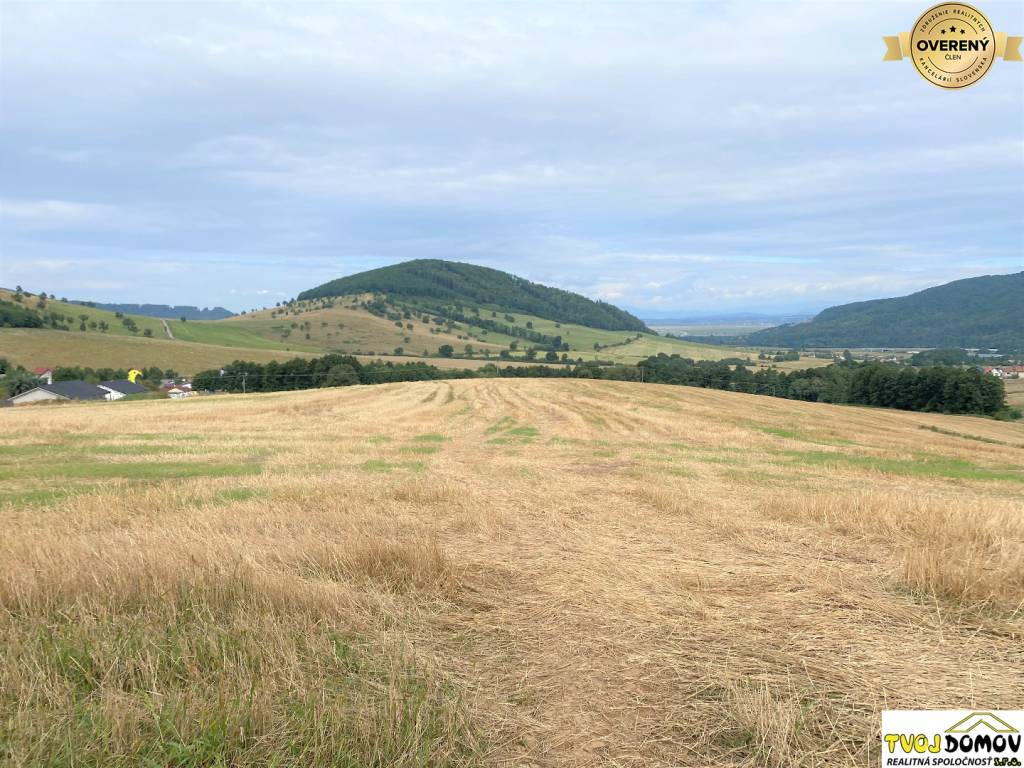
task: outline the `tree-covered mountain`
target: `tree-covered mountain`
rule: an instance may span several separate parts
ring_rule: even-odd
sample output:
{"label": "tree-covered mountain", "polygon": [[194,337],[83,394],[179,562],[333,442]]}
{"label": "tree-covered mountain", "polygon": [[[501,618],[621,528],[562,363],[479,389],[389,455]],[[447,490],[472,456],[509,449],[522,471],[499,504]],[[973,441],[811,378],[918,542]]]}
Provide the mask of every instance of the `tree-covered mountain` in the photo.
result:
{"label": "tree-covered mountain", "polygon": [[997,348],[1007,350],[1024,349],[1024,271],[1013,274],[984,276],[959,280],[902,297],[852,303],[826,309],[808,322],[781,326],[752,333],[733,342],[761,346],[810,347],[929,347]]}
{"label": "tree-covered mountain", "polygon": [[606,302],[595,301],[571,292],[538,284],[499,270],[463,263],[438,260],[414,260],[337,279],[301,293],[297,299],[304,300],[365,293],[387,294],[394,299],[481,307],[509,312],[517,311],[560,322],[569,322],[607,330],[624,330],[644,332],[649,330],[640,319]]}
{"label": "tree-covered mountain", "polygon": [[120,303],[105,303],[86,301],[75,301],[74,303],[114,312],[169,319],[178,319],[183,317],[189,320],[217,320],[231,317],[235,314],[223,307],[205,308],[201,309],[190,305],[173,306],[169,305]]}

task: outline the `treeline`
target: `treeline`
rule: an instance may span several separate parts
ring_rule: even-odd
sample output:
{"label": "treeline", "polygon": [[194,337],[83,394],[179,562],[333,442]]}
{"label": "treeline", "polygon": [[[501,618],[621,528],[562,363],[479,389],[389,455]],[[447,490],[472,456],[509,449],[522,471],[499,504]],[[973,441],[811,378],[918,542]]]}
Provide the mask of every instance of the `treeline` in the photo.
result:
{"label": "treeline", "polygon": [[27,328],[39,328],[44,326],[43,318],[35,311],[12,302],[0,300],[0,327]]}
{"label": "treeline", "polygon": [[296,358],[285,362],[272,361],[265,364],[246,361],[235,361],[221,369],[200,372],[192,378],[193,389],[199,391],[255,392],[287,391],[326,387],[472,377],[476,373],[469,370],[443,370],[423,362],[413,362],[401,364],[379,361],[364,364],[353,356],[330,354],[322,357],[309,359]]}
{"label": "treeline", "polygon": [[334,354],[323,357],[262,364],[238,360],[221,370],[204,371],[192,379],[195,390],[239,392],[263,392],[410,381],[482,377],[533,378],[581,378],[636,381],[701,387],[815,402],[863,405],[920,411],[1019,418],[1019,412],[1006,408],[1004,382],[973,369],[946,367],[915,368],[891,364],[846,361],[822,367],[784,373],[774,369],[751,370],[738,361],[699,361],[661,354],[635,365],[603,367],[592,363],[573,366],[485,366],[476,370],[441,369],[423,362],[399,363],[377,361],[365,364],[350,356]]}
{"label": "treeline", "polygon": [[189,305],[178,306],[158,304],[119,303],[108,303],[77,300],[72,302],[83,306],[96,308],[107,311],[169,319],[204,320],[216,320],[231,317],[235,314],[220,306],[212,308],[200,308]]}
{"label": "treeline", "polygon": [[[53,374],[54,381],[84,380],[93,383],[104,381],[124,380],[128,378],[128,370],[123,368],[97,368],[77,366],[61,366],[54,369]],[[146,382],[159,384],[162,379],[172,379],[179,378],[180,374],[172,369],[162,369],[155,366],[140,369],[143,378]]]}
{"label": "treeline", "polygon": [[876,406],[916,411],[994,415],[1006,411],[1005,390],[1002,380],[974,369],[943,366],[921,368],[883,363],[858,363],[849,361],[786,373],[773,369],[750,370],[742,365],[732,366],[724,362],[698,361],[663,354],[642,361],[646,380],[657,383],[678,384],[773,396],[805,401]]}
{"label": "treeline", "polygon": [[[80,332],[89,329],[107,332],[110,328],[106,321],[89,320],[89,316],[84,314],[75,317],[53,310],[43,313],[47,306],[45,295],[41,294],[36,305],[37,309],[30,308],[17,303],[0,300],[0,327],[29,328],[45,328],[69,332],[77,322]],[[122,322],[133,332],[139,331],[133,319],[125,318]],[[15,298],[20,302],[26,294],[15,294]]]}

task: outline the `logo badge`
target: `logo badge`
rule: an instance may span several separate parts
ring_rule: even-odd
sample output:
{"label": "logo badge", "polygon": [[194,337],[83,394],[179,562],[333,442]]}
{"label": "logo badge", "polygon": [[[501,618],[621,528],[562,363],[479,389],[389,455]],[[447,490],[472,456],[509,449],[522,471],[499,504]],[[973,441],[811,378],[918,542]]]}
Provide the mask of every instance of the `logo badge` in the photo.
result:
{"label": "logo badge", "polygon": [[882,739],[881,762],[882,768],[901,768],[905,766],[1020,766],[1024,763],[1024,739],[1020,730],[1024,725],[1024,711],[952,711],[930,710],[912,711],[904,710],[882,712]]}
{"label": "logo badge", "polygon": [[914,66],[924,79],[936,86],[953,90],[967,87],[980,81],[991,68],[997,55],[1008,61],[1021,61],[1020,46],[1023,38],[995,32],[987,17],[980,11],[964,3],[942,3],[927,10],[917,20],[911,32],[894,37],[884,37],[888,50],[883,60],[911,59]]}

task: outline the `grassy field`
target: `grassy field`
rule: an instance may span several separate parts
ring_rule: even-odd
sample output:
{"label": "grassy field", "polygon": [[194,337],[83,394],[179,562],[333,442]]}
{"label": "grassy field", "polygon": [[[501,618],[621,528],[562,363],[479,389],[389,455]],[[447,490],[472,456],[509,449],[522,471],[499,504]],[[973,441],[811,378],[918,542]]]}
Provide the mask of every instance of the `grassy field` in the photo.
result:
{"label": "grassy field", "polygon": [[[45,308],[39,311],[45,316],[52,312],[64,314],[74,331],[84,336],[144,337],[145,330],[149,330],[154,338],[166,338],[166,333],[160,319],[138,315],[124,315],[134,321],[139,329],[138,334],[133,334],[113,312],[47,298]],[[37,311],[38,296],[25,296],[21,306]],[[103,321],[108,323],[109,329],[105,334],[95,329],[89,329],[88,324],[92,321],[98,322]],[[0,300],[13,301],[13,292],[0,288]],[[84,332],[78,330],[83,314],[88,329]]]}
{"label": "grassy field", "polygon": [[1009,379],[1004,381],[1007,394],[1007,401],[1009,405],[1019,407],[1024,407],[1024,378],[1018,379]]}
{"label": "grassy field", "polygon": [[[172,368],[180,374],[191,375],[201,370],[213,368],[241,359],[257,362],[281,361],[299,357],[312,357],[325,353],[283,349],[243,348],[156,338],[108,337],[97,334],[84,334],[51,330],[0,328],[0,356],[29,369],[50,365],[126,368],[155,366],[163,368]],[[476,359],[433,358],[425,361],[440,368],[478,368],[493,362],[501,367],[525,365],[519,362]],[[398,364],[419,361],[414,357],[356,355],[363,362],[381,359]]]}
{"label": "grassy field", "polygon": [[507,337],[496,335],[497,343],[493,343],[464,328],[454,333],[429,333],[432,326],[413,319],[404,320],[400,329],[394,322],[351,306],[350,301],[340,299],[333,307],[272,316],[273,308],[217,321],[171,323],[172,330],[176,337],[182,332],[184,338],[212,343],[246,345],[248,339],[262,339],[265,343],[299,345],[312,349],[368,354],[390,354],[397,346],[412,354],[435,354],[440,345],[450,344],[461,353],[467,343],[478,350],[489,349],[495,353],[507,346]]}
{"label": "grassy field", "polygon": [[[263,362],[338,352],[366,357],[390,355],[401,346],[406,362],[419,355],[434,355],[442,344],[449,344],[461,355],[470,344],[477,357],[453,363],[438,357],[427,361],[442,367],[480,367],[516,340],[511,337],[466,326],[431,334],[438,326],[415,319],[403,319],[401,329],[392,321],[351,306],[352,298],[338,301],[334,307],[273,316],[270,309],[216,321],[194,321],[166,320],[174,338],[170,340],[160,319],[131,315],[141,331],[134,335],[110,312],[48,299],[47,309],[74,317],[73,330],[0,329],[0,355],[28,368],[41,366],[138,367],[155,366],[188,374],[241,359]],[[553,336],[560,334],[571,346],[570,357],[633,364],[655,353],[679,354],[697,359],[713,359],[744,354],[748,351],[691,344],[649,334],[636,339],[626,332],[612,332],[570,324],[559,324],[528,315],[514,315],[517,324],[525,327],[529,321],[537,331]],[[107,321],[110,330],[105,333],[88,327],[89,322]],[[78,315],[87,316],[87,331],[79,331]],[[24,305],[34,308],[36,297],[27,297]],[[519,355],[529,342],[519,339]],[[0,298],[10,298],[9,292],[0,292]],[[595,342],[605,347],[595,352]]]}
{"label": "grassy field", "polygon": [[162,338],[149,338],[60,331],[45,329],[22,329],[0,328],[0,357],[5,357],[15,365],[22,365],[29,369],[50,365],[124,368],[157,366],[164,369],[171,368],[182,374],[190,375],[200,370],[218,367],[239,358],[259,362],[314,356],[321,353],[298,352],[294,350],[248,349],[187,342]]}
{"label": "grassy field", "polygon": [[82,404],[0,410],[0,762],[13,765],[538,766],[863,766],[875,763],[882,708],[1020,708],[1024,703],[1024,429],[991,420],[810,404],[705,390],[615,382],[487,379],[133,403]]}

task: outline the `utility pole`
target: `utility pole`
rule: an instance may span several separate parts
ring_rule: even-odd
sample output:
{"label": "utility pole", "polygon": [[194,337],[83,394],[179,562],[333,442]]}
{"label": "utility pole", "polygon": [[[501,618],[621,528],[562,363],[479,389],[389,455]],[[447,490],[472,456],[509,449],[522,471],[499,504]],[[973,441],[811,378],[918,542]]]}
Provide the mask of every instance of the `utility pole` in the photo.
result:
{"label": "utility pole", "polygon": [[243,372],[242,376],[243,390],[243,394],[247,393],[246,392],[246,382],[247,372]]}

